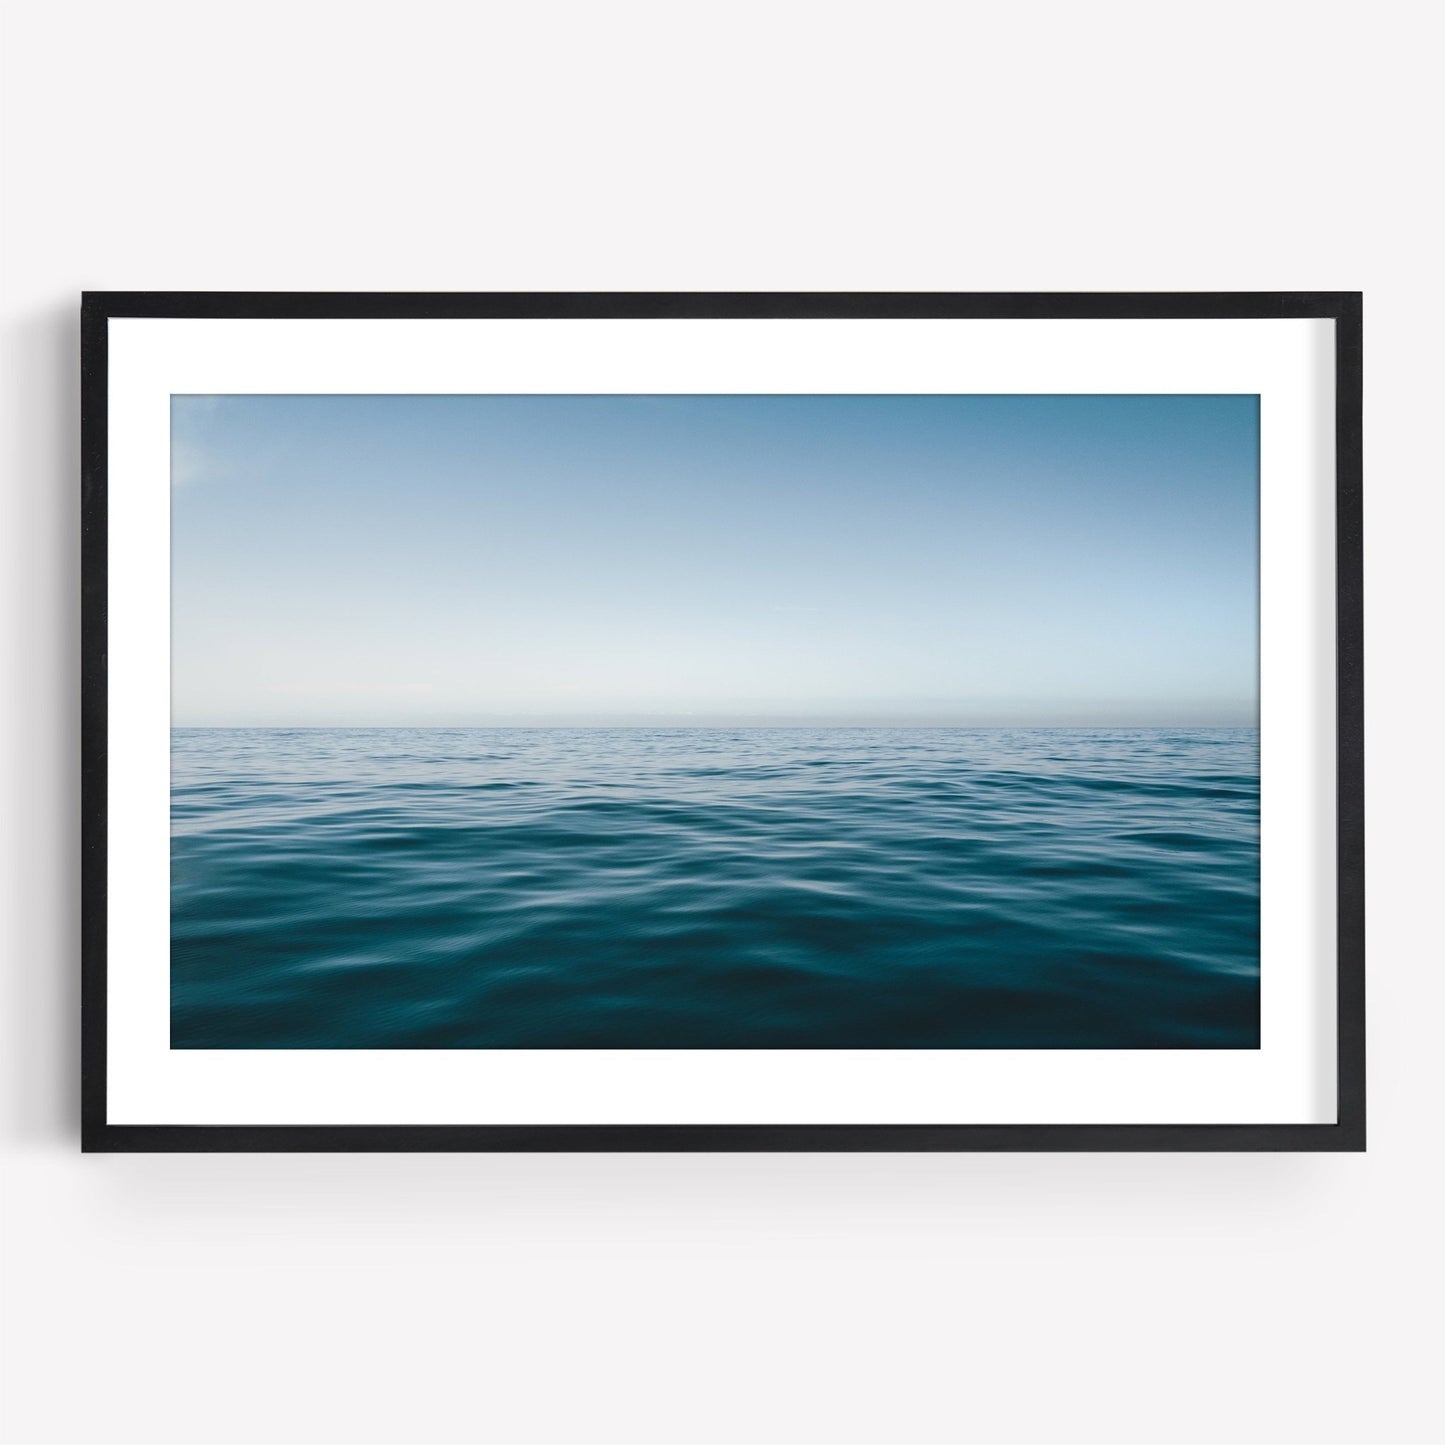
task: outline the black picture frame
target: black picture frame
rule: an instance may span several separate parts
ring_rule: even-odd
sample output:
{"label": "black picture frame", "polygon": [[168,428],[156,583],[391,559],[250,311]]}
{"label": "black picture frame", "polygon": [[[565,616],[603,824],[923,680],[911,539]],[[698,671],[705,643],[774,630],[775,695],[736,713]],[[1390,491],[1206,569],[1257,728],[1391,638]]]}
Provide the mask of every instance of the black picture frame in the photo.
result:
{"label": "black picture frame", "polygon": [[[1362,297],[1360,292],[1080,293],[605,293],[90,292],[82,300],[82,1148],[87,1151],[1096,1151],[1361,1151],[1366,1140],[1362,498]],[[374,319],[599,318],[1080,319],[1317,318],[1335,323],[1337,740],[1337,1123],[1284,1124],[768,1125],[598,1125],[258,1126],[122,1125],[107,1121],[107,590],[108,324],[123,317]]]}

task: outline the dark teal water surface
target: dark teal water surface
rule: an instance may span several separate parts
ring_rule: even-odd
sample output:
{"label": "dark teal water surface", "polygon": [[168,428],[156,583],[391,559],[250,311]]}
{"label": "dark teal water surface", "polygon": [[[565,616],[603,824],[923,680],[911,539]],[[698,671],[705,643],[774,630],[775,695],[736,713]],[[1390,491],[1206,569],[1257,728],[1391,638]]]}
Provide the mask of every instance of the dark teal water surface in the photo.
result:
{"label": "dark teal water surface", "polygon": [[173,733],[172,1046],[183,1048],[1250,1048],[1258,1046],[1258,744],[1256,731],[906,729],[200,730]]}

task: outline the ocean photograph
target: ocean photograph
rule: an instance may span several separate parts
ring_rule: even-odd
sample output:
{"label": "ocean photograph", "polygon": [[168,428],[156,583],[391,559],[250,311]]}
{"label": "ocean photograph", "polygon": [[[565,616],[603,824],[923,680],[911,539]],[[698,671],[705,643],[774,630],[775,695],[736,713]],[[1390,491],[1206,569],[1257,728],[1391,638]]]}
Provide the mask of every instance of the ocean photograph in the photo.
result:
{"label": "ocean photograph", "polygon": [[172,398],[172,705],[171,1046],[177,1049],[1253,1049],[1259,1047],[1258,402],[1255,396],[244,396]]}

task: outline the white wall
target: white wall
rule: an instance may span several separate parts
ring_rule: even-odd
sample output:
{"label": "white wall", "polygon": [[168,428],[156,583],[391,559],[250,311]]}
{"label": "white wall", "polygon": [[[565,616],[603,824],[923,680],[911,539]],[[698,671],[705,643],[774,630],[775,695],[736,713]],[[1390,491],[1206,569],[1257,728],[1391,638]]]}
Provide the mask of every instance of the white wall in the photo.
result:
{"label": "white wall", "polygon": [[[1438,929],[1440,453],[1439,11],[1415,5],[951,4],[359,4],[10,1],[5,50],[3,632],[9,696],[3,714],[4,1175],[7,1408],[14,1445],[82,1442],[736,1440],[1230,1441],[1422,1439],[1439,1413],[1429,1377],[1438,1367],[1442,960]],[[1365,1157],[87,1157],[78,1154],[76,1034],[77,297],[81,288],[935,289],[1364,288],[1366,297],[1372,876],[1372,1149]]]}

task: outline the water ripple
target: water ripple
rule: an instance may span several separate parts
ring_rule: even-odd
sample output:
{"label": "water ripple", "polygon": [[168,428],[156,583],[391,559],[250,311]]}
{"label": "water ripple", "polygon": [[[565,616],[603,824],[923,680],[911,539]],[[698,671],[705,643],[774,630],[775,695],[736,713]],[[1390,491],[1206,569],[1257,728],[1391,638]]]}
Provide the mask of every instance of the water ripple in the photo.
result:
{"label": "water ripple", "polygon": [[184,1048],[671,1047],[1241,1048],[1258,1045],[1258,746],[1254,730],[359,730],[178,730],[173,736],[172,1043]]}

